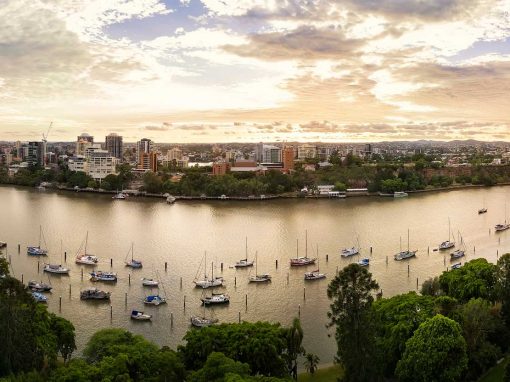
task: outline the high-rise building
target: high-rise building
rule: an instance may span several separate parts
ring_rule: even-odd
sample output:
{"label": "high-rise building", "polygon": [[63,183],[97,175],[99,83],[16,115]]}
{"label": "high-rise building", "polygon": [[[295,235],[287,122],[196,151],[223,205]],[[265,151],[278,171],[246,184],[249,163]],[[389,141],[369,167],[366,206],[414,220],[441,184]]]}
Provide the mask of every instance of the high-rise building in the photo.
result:
{"label": "high-rise building", "polygon": [[257,144],[256,143],[254,152],[255,156],[255,161],[259,162],[263,162],[263,150],[264,144],[261,142]]}
{"label": "high-rise building", "polygon": [[282,156],[283,162],[283,169],[286,173],[287,172],[294,169],[294,158],[295,156],[294,147],[290,146],[286,146],[283,150]]}
{"label": "high-rise building", "polygon": [[264,163],[281,163],[282,161],[282,149],[276,146],[267,145],[263,145],[262,152],[262,158],[261,162]]}
{"label": "high-rise building", "polygon": [[167,151],[167,160],[170,161],[176,160],[181,160],[183,156],[182,150],[176,147]]}
{"label": "high-rise building", "polygon": [[99,149],[88,152],[86,171],[87,175],[91,176],[95,180],[102,180],[107,176],[111,174],[116,174],[116,166],[119,161],[118,158],[114,157],[106,150]]}
{"label": "high-rise building", "polygon": [[111,156],[120,159],[122,159],[123,155],[123,137],[118,135],[115,133],[111,133],[105,137],[105,147]]}
{"label": "high-rise building", "polygon": [[138,164],[142,163],[140,159],[142,154],[148,154],[153,151],[153,144],[152,140],[145,138],[144,138],[139,141],[138,141],[136,146],[137,162]]}
{"label": "high-rise building", "polygon": [[152,152],[145,153],[147,152],[142,152],[139,157],[138,169],[153,171],[153,172],[157,172],[158,166],[157,153],[150,151]]}
{"label": "high-rise building", "polygon": [[75,155],[83,155],[85,154],[85,150],[91,146],[94,142],[94,137],[86,133],[82,133],[81,135],[77,137]]}
{"label": "high-rise building", "polygon": [[314,145],[309,144],[305,144],[298,147],[298,159],[303,160],[303,159],[316,158],[317,156],[317,147]]}
{"label": "high-rise building", "polygon": [[37,141],[33,141],[28,143],[28,151],[27,155],[26,160],[29,166],[35,166],[37,165],[44,166],[44,146],[43,142]]}

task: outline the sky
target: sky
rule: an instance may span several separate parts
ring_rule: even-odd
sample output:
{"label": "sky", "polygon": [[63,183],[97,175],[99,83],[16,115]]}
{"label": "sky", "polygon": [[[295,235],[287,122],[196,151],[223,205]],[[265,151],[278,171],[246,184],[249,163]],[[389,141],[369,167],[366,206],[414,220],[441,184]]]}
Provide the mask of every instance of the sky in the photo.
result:
{"label": "sky", "polygon": [[125,141],[135,141],[145,137],[160,142],[257,142],[300,141],[349,142],[433,139],[438,140],[469,139],[510,141],[510,0],[108,0],[0,0],[0,140],[24,140],[39,139],[53,120],[49,141],[73,140],[84,131],[100,140],[112,132],[122,135]]}

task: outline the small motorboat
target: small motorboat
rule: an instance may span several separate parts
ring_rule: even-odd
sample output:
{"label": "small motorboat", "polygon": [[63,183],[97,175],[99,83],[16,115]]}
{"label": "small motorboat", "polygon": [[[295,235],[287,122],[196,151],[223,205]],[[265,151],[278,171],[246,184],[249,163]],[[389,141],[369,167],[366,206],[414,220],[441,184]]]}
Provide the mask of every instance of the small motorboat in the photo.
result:
{"label": "small motorboat", "polygon": [[344,257],[348,257],[353,256],[359,254],[359,249],[355,247],[350,247],[352,248],[345,248],[341,250],[341,256]]}
{"label": "small motorboat", "polygon": [[408,195],[408,193],[401,191],[397,191],[395,192],[394,192],[393,196],[394,198],[398,198],[407,197]]}
{"label": "small motorboat", "polygon": [[7,243],[5,242],[0,241],[0,249],[6,248],[7,247]]}
{"label": "small motorboat", "polygon": [[144,304],[158,306],[158,305],[166,303],[166,299],[165,298],[158,295],[150,295],[144,298]]}
{"label": "small motorboat", "polygon": [[322,279],[326,278],[326,275],[322,273],[319,272],[319,269],[316,270],[311,272],[304,273],[304,279],[309,281]]}
{"label": "small motorboat", "polygon": [[487,208],[483,207],[485,208],[482,208],[478,210],[478,214],[483,214],[487,212]]}
{"label": "small motorboat", "polygon": [[118,193],[112,197],[112,199],[117,200],[122,200],[126,199],[128,195],[122,192],[120,192]]}
{"label": "small motorboat", "polygon": [[48,252],[47,251],[46,249],[43,249],[39,246],[28,246],[27,249],[27,254],[33,256],[46,256]]}
{"label": "small motorboat", "polygon": [[226,294],[217,294],[213,293],[211,296],[209,296],[201,298],[202,303],[207,306],[207,305],[228,304],[230,301],[229,296]]}
{"label": "small motorboat", "polygon": [[460,249],[458,249],[456,250],[450,254],[452,260],[455,259],[460,258],[464,256],[465,256],[465,251]]}
{"label": "small motorboat", "polygon": [[103,291],[96,288],[88,288],[80,292],[80,299],[85,300],[109,300],[111,295],[111,293],[109,292]]}
{"label": "small motorboat", "polygon": [[216,319],[206,318],[204,317],[194,316],[192,317],[191,318],[191,322],[192,326],[200,328],[203,327],[208,327],[219,321]]}
{"label": "small motorboat", "polygon": [[271,280],[271,276],[268,274],[259,274],[261,275],[257,275],[251,276],[249,278],[249,282],[261,283],[264,282],[270,282]]}
{"label": "small motorboat", "polygon": [[315,263],[317,259],[315,258],[301,257],[297,257],[295,258],[291,258],[290,261],[290,265],[293,266],[305,266],[313,264],[315,264]]}
{"label": "small motorboat", "polygon": [[47,297],[41,293],[39,292],[32,292],[32,295],[36,302],[39,303],[46,303],[47,301]]}
{"label": "small motorboat", "polygon": [[52,286],[48,284],[41,282],[37,282],[32,280],[28,282],[28,288],[33,291],[36,292],[48,292],[52,290]]}
{"label": "small motorboat", "polygon": [[438,248],[440,249],[438,250],[446,250],[451,248],[455,246],[455,243],[449,240],[448,240],[441,243],[440,244]]}
{"label": "small motorboat", "polygon": [[116,282],[118,278],[116,273],[99,271],[95,271],[90,273],[91,277],[90,280],[95,282],[99,281],[106,282]]}
{"label": "small motorboat", "polygon": [[142,278],[142,285],[145,286],[152,287],[156,287],[159,285],[159,281],[155,280],[151,278]]}
{"label": "small motorboat", "polygon": [[462,265],[462,264],[460,261],[459,263],[453,264],[451,267],[452,271],[454,269],[459,269]]}
{"label": "small motorboat", "polygon": [[171,204],[175,203],[176,199],[176,198],[170,195],[168,197],[167,195],[166,202],[167,204]]}
{"label": "small motorboat", "polygon": [[507,224],[506,222],[503,224],[497,224],[495,227],[495,231],[498,232],[506,230],[510,228],[510,224]]}
{"label": "small motorboat", "polygon": [[131,313],[131,319],[135,320],[144,321],[150,321],[152,317],[152,315],[146,314],[142,311],[133,310]]}
{"label": "small motorboat", "polygon": [[397,261],[399,261],[414,257],[415,256],[417,251],[404,250],[394,255],[394,259]]}
{"label": "small motorboat", "polygon": [[45,264],[42,271],[55,274],[69,274],[69,269],[61,265]]}
{"label": "small motorboat", "polygon": [[359,260],[357,264],[362,267],[366,267],[369,266],[370,262],[370,259],[368,258],[364,258],[360,260]]}
{"label": "small motorboat", "polygon": [[250,267],[254,265],[254,261],[253,260],[249,261],[248,259],[242,259],[235,263],[234,267],[237,268],[241,268]]}
{"label": "small motorboat", "polygon": [[98,257],[88,254],[77,255],[75,262],[78,264],[91,265],[95,265],[97,264],[99,260]]}

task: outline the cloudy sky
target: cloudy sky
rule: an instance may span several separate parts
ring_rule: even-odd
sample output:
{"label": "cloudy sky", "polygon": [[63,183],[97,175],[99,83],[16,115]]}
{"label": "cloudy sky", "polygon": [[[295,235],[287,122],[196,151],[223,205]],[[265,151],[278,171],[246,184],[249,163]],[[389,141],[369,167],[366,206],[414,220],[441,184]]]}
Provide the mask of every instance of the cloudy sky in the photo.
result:
{"label": "cloudy sky", "polygon": [[0,0],[0,139],[39,139],[51,120],[55,125],[48,140],[72,140],[83,131],[101,140],[108,132],[117,132],[130,142],[146,136],[160,142],[295,141],[362,141],[471,138],[485,140],[510,140],[510,0],[92,0]]}

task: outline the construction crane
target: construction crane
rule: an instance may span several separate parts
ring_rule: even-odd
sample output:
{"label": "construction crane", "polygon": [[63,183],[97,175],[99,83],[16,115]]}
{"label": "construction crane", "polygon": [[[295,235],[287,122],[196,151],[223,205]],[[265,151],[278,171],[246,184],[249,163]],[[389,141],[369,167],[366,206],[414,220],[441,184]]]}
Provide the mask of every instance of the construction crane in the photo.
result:
{"label": "construction crane", "polygon": [[47,141],[47,139],[52,128],[52,126],[53,122],[50,122],[50,124],[45,135],[43,132],[42,137],[43,137],[42,141],[46,143]]}

